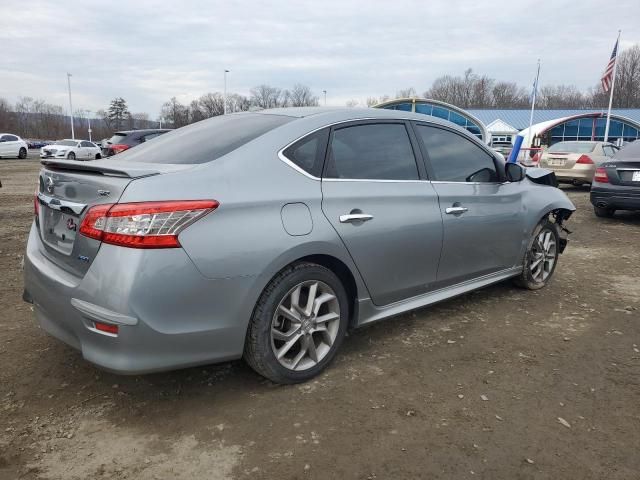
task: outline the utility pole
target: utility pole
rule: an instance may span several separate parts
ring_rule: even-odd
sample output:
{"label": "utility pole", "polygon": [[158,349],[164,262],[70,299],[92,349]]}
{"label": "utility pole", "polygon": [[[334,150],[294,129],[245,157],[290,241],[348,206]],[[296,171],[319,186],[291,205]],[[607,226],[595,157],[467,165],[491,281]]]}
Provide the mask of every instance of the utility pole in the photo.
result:
{"label": "utility pole", "polygon": [[227,113],[227,74],[231,71],[226,69],[224,71],[224,84],[223,105],[223,114],[226,115]]}
{"label": "utility pole", "polygon": [[70,113],[71,127],[72,139],[75,140],[74,127],[73,111],[72,102],[71,90],[70,83],[70,79],[72,75],[69,73],[67,73],[68,85],[68,93],[69,97]]}
{"label": "utility pole", "polygon": [[325,90],[323,90],[324,98],[324,106],[328,105],[327,104],[327,91]]}

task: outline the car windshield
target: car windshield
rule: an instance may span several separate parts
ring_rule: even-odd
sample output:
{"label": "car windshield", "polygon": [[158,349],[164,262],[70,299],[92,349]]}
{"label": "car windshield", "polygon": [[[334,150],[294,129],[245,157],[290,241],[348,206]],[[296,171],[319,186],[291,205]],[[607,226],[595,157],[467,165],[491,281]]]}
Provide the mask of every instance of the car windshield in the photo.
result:
{"label": "car windshield", "polygon": [[280,115],[253,113],[241,113],[214,117],[171,131],[156,138],[151,142],[146,142],[135,148],[126,151],[118,155],[118,160],[151,163],[176,164],[197,164],[209,162],[229,153],[234,150],[268,132],[295,119],[288,116]]}
{"label": "car windshield", "polygon": [[615,154],[614,158],[623,160],[630,159],[640,159],[640,141],[636,140],[626,145]]}
{"label": "car windshield", "polygon": [[595,147],[595,143],[591,143],[579,142],[560,142],[555,144],[550,147],[548,151],[551,153],[557,153],[562,152],[567,153],[589,153],[593,151]]}
{"label": "car windshield", "polygon": [[61,140],[54,143],[56,144],[54,145],[71,146],[76,146],[77,142],[72,140]]}

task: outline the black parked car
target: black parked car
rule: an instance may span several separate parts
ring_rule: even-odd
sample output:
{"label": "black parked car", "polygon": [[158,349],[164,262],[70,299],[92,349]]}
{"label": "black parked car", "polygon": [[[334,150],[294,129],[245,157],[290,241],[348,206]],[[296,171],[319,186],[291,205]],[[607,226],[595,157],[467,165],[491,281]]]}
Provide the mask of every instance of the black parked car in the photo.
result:
{"label": "black parked car", "polygon": [[114,155],[152,139],[171,130],[169,129],[146,129],[142,130],[120,131],[115,133],[110,139],[105,142],[102,142],[102,156],[106,157]]}
{"label": "black parked car", "polygon": [[603,217],[611,217],[618,210],[640,210],[640,140],[636,140],[623,148],[610,160],[597,167],[592,184],[590,197],[596,216]]}

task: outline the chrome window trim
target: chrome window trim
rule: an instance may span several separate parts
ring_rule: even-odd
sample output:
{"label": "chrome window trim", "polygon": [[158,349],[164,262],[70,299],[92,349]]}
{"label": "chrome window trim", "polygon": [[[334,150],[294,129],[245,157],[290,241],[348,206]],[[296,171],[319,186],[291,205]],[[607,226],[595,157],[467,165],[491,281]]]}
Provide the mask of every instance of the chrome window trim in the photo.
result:
{"label": "chrome window trim", "polygon": [[401,121],[418,121],[418,120],[404,117],[400,118],[383,118],[367,117],[365,118],[361,118],[349,119],[327,124],[306,133],[295,139],[279,150],[277,154],[279,159],[287,165],[291,167],[299,173],[313,180],[320,181],[338,180],[339,181],[366,181],[389,182],[406,182],[425,181],[423,180],[385,180],[351,179],[323,179],[310,174],[286,157],[283,152],[292,145],[310,135],[325,128],[330,128],[336,125],[347,123],[363,121],[378,120],[382,122],[398,120]]}
{"label": "chrome window trim", "polygon": [[518,183],[516,182],[507,182],[509,181],[501,182],[475,182],[453,181],[442,181],[432,180],[431,183],[436,184],[454,184],[477,185],[502,185],[514,183]]}
{"label": "chrome window trim", "polygon": [[350,179],[344,178],[324,178],[320,180],[323,182],[366,182],[389,183],[432,183],[428,180],[423,180],[419,179],[411,180],[406,180],[378,179]]}

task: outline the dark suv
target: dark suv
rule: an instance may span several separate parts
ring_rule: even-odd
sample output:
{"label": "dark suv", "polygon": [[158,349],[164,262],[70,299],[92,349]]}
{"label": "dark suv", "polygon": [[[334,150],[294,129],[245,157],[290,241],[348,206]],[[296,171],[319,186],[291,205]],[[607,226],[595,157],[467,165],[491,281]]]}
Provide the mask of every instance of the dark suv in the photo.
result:
{"label": "dark suv", "polygon": [[145,130],[118,131],[107,141],[102,143],[102,156],[106,157],[114,155],[152,139],[169,131],[169,129],[143,129]]}

